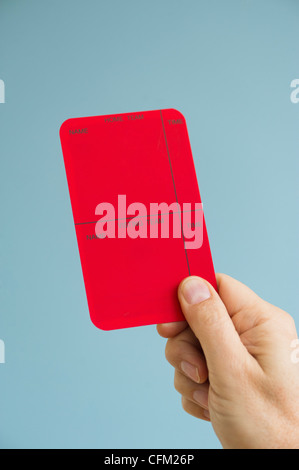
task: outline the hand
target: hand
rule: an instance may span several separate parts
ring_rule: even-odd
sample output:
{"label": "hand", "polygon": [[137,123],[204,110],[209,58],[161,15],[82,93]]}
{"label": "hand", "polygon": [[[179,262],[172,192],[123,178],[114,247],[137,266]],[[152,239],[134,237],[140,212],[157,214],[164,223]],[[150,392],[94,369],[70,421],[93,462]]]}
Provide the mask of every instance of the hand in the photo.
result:
{"label": "hand", "polygon": [[186,321],[182,322],[156,325],[160,336],[168,338],[165,354],[167,359],[175,369],[174,387],[182,396],[182,405],[185,411],[198,418],[210,421],[221,443],[224,448],[299,448],[299,360],[294,360],[294,346],[298,337],[293,319],[289,314],[263,300],[245,285],[224,274],[217,274],[217,280],[219,295],[207,281],[194,276],[187,278],[180,284],[178,292],[179,299]]}

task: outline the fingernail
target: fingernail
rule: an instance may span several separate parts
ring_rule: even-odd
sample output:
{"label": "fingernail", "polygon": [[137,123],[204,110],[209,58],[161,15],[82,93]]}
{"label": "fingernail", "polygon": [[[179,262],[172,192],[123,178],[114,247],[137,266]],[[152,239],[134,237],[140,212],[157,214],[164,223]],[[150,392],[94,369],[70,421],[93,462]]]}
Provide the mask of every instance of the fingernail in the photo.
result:
{"label": "fingernail", "polygon": [[200,405],[205,408],[208,408],[208,396],[206,391],[200,390],[196,390],[193,394],[193,399]]}
{"label": "fingernail", "polygon": [[208,299],[211,295],[210,291],[206,283],[200,279],[196,278],[191,278],[183,283],[182,288],[182,293],[184,297],[186,302],[191,305],[197,304]]}
{"label": "fingernail", "polygon": [[182,361],[181,364],[181,369],[184,373],[187,376],[192,380],[197,383],[200,383],[200,378],[199,376],[197,367],[185,361]]}

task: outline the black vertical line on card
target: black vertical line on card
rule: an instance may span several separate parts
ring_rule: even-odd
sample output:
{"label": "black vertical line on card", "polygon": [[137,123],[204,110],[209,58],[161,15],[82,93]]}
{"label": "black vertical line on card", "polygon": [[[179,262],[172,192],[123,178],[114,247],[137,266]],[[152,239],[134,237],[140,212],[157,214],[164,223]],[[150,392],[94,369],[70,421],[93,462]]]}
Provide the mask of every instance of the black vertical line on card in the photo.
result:
{"label": "black vertical line on card", "polygon": [[[172,165],[171,162],[170,154],[167,140],[165,128],[162,114],[162,110],[160,110],[160,114],[161,118],[163,131],[164,135],[167,152],[171,173],[174,190],[177,204],[179,209],[179,205],[177,193],[175,183]],[[191,275],[189,263],[188,256],[185,244],[185,239],[183,231],[182,221],[180,215],[180,220],[182,236],[184,245],[184,249],[186,257],[187,264],[189,276]]]}

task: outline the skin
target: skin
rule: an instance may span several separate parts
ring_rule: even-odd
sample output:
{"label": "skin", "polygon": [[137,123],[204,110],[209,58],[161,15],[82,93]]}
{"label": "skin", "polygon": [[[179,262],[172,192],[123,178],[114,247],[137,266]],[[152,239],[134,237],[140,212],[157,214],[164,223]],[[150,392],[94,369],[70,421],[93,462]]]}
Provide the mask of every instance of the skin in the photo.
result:
{"label": "skin", "polygon": [[157,331],[163,337],[168,338],[165,351],[166,358],[175,369],[174,382],[175,389],[182,395],[182,405],[184,410],[197,418],[211,422],[215,432],[224,448],[243,449],[286,449],[299,448],[299,363],[298,336],[293,318],[286,312],[266,302],[245,285],[224,274],[217,274],[218,294],[208,282],[195,276],[184,279],[178,288],[178,296],[186,321],[157,325]]}

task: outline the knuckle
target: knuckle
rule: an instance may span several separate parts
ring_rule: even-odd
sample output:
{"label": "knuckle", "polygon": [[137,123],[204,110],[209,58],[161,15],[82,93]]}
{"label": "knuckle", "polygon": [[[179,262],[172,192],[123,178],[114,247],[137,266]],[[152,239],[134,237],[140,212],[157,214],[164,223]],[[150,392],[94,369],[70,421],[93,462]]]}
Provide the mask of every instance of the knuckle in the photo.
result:
{"label": "knuckle", "polygon": [[297,335],[296,326],[296,325],[295,321],[291,314],[283,310],[279,309],[278,308],[278,313],[275,319],[275,325],[279,328],[282,333],[283,330],[287,334],[293,335]]}
{"label": "knuckle", "polygon": [[182,389],[181,378],[180,373],[177,372],[179,371],[175,371],[174,378],[174,387],[177,392],[181,393]]}
{"label": "knuckle", "polygon": [[169,338],[167,342],[165,348],[165,356],[168,362],[175,367],[178,367],[178,363],[180,362],[180,358],[184,356],[185,344],[185,343],[177,338]]}
{"label": "knuckle", "polygon": [[167,340],[165,348],[165,354],[166,360],[170,363],[172,363],[173,359],[173,342],[172,338],[171,338]]}
{"label": "knuckle", "polygon": [[182,396],[181,401],[182,407],[184,411],[188,413],[189,408],[189,404],[187,399],[186,398]]}
{"label": "knuckle", "polygon": [[285,312],[285,319],[289,326],[289,327],[294,329],[295,330],[296,330],[296,326],[294,318],[289,314],[290,313]]}
{"label": "knuckle", "polygon": [[264,304],[265,306],[264,311],[267,315],[267,319],[268,318],[277,322],[284,322],[282,323],[291,329],[292,329],[296,330],[296,326],[295,321],[292,315],[278,307],[272,305],[265,301],[264,300]]}

